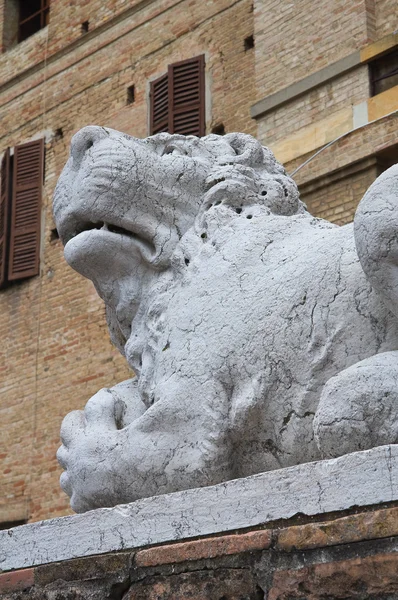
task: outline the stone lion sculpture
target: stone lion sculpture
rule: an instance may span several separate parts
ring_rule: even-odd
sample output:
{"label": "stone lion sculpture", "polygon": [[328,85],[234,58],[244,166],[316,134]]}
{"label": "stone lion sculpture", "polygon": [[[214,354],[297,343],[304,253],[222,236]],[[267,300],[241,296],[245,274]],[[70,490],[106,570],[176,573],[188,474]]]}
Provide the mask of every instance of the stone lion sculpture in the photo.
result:
{"label": "stone lion sculpture", "polygon": [[398,441],[398,165],[388,170],[373,184],[361,202],[353,224],[340,227],[311,216],[301,202],[296,185],[270,151],[249,135],[237,134],[199,138],[162,133],[142,140],[105,128],[87,127],[74,136],[70,157],[57,185],[53,210],[68,264],[92,281],[105,303],[111,337],[137,377],[98,392],[81,411],[73,411],[63,421],[58,459],[64,470],[60,485],[71,498],[71,507],[78,512],[189,488],[215,484],[230,479]]}

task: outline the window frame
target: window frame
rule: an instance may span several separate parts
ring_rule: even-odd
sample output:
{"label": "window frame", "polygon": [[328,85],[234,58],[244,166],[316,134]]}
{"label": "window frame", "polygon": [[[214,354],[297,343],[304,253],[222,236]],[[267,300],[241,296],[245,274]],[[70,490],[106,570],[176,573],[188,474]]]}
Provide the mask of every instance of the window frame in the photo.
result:
{"label": "window frame", "polygon": [[[37,11],[25,19],[21,20],[19,11],[18,24],[18,44],[32,36],[33,35],[48,25],[49,21],[50,7],[50,0],[40,0],[40,4],[41,8]],[[22,36],[21,27],[38,16],[40,15],[40,27],[30,34],[26,36]],[[19,0],[19,10],[20,12],[21,2],[24,0]]]}
{"label": "window frame", "polygon": [[[392,77],[398,77],[398,46],[377,57],[368,63],[370,86],[370,95],[373,97],[390,89],[396,87],[397,83],[391,85],[387,85],[384,89],[380,89],[380,83]],[[393,64],[395,61],[395,66],[392,66],[388,71],[383,64],[387,61],[387,63],[392,59]],[[386,70],[386,72],[382,71]]]}

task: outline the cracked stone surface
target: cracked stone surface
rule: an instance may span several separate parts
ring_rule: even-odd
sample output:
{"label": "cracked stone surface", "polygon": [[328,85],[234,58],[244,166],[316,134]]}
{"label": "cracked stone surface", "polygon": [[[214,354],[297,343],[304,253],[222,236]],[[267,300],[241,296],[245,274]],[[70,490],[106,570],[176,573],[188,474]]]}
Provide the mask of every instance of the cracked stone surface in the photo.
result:
{"label": "cracked stone surface", "polygon": [[221,533],[242,530],[293,517],[298,514],[311,516],[347,510],[353,507],[378,505],[398,500],[398,444],[348,454],[338,458],[318,461],[267,472],[207,487],[166,494],[110,508],[102,508],[81,514],[42,521],[0,531],[0,569],[5,571],[106,553]]}
{"label": "cracked stone surface", "polygon": [[99,392],[88,401],[83,411],[71,412],[63,421],[58,459],[65,470],[60,485],[71,498],[71,507],[78,512],[186,489],[212,485],[232,479],[398,442],[398,165],[387,170],[371,187],[360,204],[353,224],[340,227],[311,216],[300,201],[296,185],[268,149],[246,134],[212,135],[200,139],[164,133],[142,140],[105,128],[87,127],[74,136],[70,157],[57,185],[53,210],[68,264],[92,281],[104,301],[111,338],[136,374],[135,378]]}

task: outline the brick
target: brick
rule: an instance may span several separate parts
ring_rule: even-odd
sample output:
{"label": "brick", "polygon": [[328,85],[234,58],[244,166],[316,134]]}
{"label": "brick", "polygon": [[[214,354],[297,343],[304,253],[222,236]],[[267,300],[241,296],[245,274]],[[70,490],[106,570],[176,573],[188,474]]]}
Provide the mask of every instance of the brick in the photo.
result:
{"label": "brick", "polygon": [[348,172],[346,176],[334,181],[329,177],[323,178],[321,184],[315,190],[307,191],[307,186],[304,185],[301,194],[301,198],[307,205],[309,211],[316,216],[326,219],[341,225],[352,221],[356,207],[366,191],[376,178],[379,172],[376,161],[374,164],[363,170],[356,173]]}
{"label": "brick", "polygon": [[372,600],[384,598],[396,598],[398,591],[398,553],[393,553],[345,560],[312,565],[301,569],[278,571],[274,573],[272,584],[266,600],[322,600],[326,598],[348,600],[356,598],[363,600]]}
{"label": "brick", "polygon": [[269,529],[262,531],[254,531],[243,534],[231,535],[219,537],[202,539],[194,541],[174,544],[156,547],[140,551],[136,554],[135,561],[136,566],[145,567],[196,560],[259,550],[263,550],[269,548],[271,544],[272,533]]}
{"label": "brick", "polygon": [[[347,56],[362,47],[367,25],[367,16],[366,3],[361,3],[361,9],[357,14],[350,11],[355,4],[355,0],[338,0],[334,2],[315,6],[308,0],[297,6],[293,4],[286,5],[286,10],[272,9],[269,1],[257,2],[256,21],[259,29],[256,33],[256,49],[258,53],[256,64],[256,82],[259,98],[278,90],[305,77],[311,72],[321,69],[329,64]],[[278,29],[275,36],[269,34],[273,29]],[[266,22],[267,28],[260,28]],[[338,25],[338,35],[334,28]]]}
{"label": "brick", "polygon": [[352,515],[323,523],[310,523],[305,525],[289,527],[278,532],[275,547],[281,550],[288,551],[323,547],[349,543],[364,540],[385,538],[398,535],[398,508],[390,508]]}
{"label": "brick", "polygon": [[123,600],[224,600],[257,600],[264,597],[256,583],[253,574],[247,569],[212,569],[188,573],[184,573],[162,577],[154,577],[142,583],[133,584],[128,592],[123,596]]}
{"label": "brick", "polygon": [[0,574],[0,593],[10,592],[17,591],[25,590],[33,586],[34,582],[34,569],[26,569]]}
{"label": "brick", "polygon": [[35,584],[39,586],[44,586],[58,580],[69,581],[73,581],[77,580],[82,581],[110,578],[112,575],[117,574],[123,578],[127,578],[129,571],[132,556],[131,553],[115,553],[92,557],[86,557],[40,566],[35,568]]}

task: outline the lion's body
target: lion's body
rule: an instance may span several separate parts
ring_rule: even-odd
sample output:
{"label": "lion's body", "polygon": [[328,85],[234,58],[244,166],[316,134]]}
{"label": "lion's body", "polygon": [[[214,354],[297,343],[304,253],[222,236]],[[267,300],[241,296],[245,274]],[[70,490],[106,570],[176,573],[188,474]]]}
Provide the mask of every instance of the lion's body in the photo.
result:
{"label": "lion's body", "polygon": [[373,355],[398,348],[398,321],[388,310],[368,282],[359,262],[355,247],[352,225],[335,227],[307,214],[288,217],[260,213],[248,220],[244,214],[236,216],[228,226],[207,239],[203,249],[190,264],[186,276],[170,299],[165,320],[167,325],[160,339],[152,387],[155,400],[165,397],[164,383],[178,364],[179,388],[189,387],[194,398],[201,401],[203,383],[210,378],[214,383],[214,396],[210,403],[216,411],[224,390],[228,390],[228,423],[233,450],[230,455],[233,474],[240,476],[321,458],[313,436],[313,421],[324,385],[332,377],[354,364]]}

